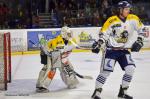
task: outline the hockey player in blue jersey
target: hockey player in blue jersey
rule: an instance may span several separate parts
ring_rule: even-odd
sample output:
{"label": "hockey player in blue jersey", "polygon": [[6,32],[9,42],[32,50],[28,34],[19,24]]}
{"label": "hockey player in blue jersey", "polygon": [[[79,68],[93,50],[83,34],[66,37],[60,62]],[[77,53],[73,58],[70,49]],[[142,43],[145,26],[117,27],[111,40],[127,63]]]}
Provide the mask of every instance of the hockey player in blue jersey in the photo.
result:
{"label": "hockey player in blue jersey", "polygon": [[[101,95],[102,90],[102,86],[104,85],[107,78],[113,70],[116,62],[118,62],[120,66],[124,72],[124,74],[122,78],[122,83],[120,86],[120,90],[118,94],[119,99],[120,98],[129,99],[133,99],[133,97],[127,94],[127,90],[129,87],[129,85],[133,77],[134,72],[136,67],[134,62],[128,49],[131,49],[131,51],[135,51],[138,52],[141,48],[143,45],[143,41],[144,37],[143,36],[144,30],[144,26],[140,20],[136,15],[132,14],[130,14],[131,4],[126,1],[120,1],[118,4],[118,14],[113,16],[109,17],[102,27],[99,34],[99,38],[93,45],[92,53],[93,52],[98,53],[100,48],[104,49],[103,56],[102,60],[100,73],[97,78],[96,80],[96,84],[94,92],[92,96],[93,99],[101,99],[100,95]],[[133,33],[135,33],[135,31],[137,32],[138,36],[136,41],[131,44],[131,38],[133,37]]]}

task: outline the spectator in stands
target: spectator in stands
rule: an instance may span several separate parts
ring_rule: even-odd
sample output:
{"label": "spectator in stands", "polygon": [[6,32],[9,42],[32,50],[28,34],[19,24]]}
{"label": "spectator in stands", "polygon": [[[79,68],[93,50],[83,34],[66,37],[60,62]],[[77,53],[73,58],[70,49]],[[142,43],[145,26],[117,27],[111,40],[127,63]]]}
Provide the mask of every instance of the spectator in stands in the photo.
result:
{"label": "spectator in stands", "polygon": [[87,26],[91,25],[92,21],[92,17],[91,19],[92,16],[90,4],[87,2],[85,6],[85,15],[86,25],[89,25]]}
{"label": "spectator in stands", "polygon": [[86,1],[85,3],[86,0],[78,0],[76,1],[78,5],[79,10],[80,9],[84,9],[85,5]]}
{"label": "spectator in stands", "polygon": [[90,7],[92,8],[96,8],[96,0],[89,0]]}
{"label": "spectator in stands", "polygon": [[3,26],[3,22],[2,17],[3,19],[2,14],[3,14],[2,7],[2,3],[0,1],[0,30]]}
{"label": "spectator in stands", "polygon": [[148,21],[148,15],[146,11],[144,6],[141,6],[139,10],[139,14],[138,12],[140,19],[141,17],[141,22],[142,20],[144,24],[148,25],[149,24]]}
{"label": "spectator in stands", "polygon": [[100,24],[100,18],[98,10],[97,10],[94,12],[93,23],[94,26],[99,26]]}
{"label": "spectator in stands", "polygon": [[33,18],[32,23],[32,28],[39,28],[39,17],[38,16],[34,14],[32,20]]}
{"label": "spectator in stands", "polygon": [[7,24],[8,20],[7,22],[8,19],[8,16],[9,10],[5,3],[0,3],[0,28],[5,28]]}
{"label": "spectator in stands", "polygon": [[56,8],[56,5],[55,0],[50,0],[49,3],[49,10],[50,12]]}
{"label": "spectator in stands", "polygon": [[72,22],[71,21],[71,17],[69,12],[67,8],[64,12],[63,21],[64,22],[63,25],[66,26],[64,25],[69,25],[70,26]]}
{"label": "spectator in stands", "polygon": [[68,7],[67,5],[69,11],[71,8],[73,10],[77,10],[78,9],[77,4],[75,0],[70,0],[68,3]]}
{"label": "spectator in stands", "polygon": [[100,11],[99,9],[100,13],[99,11],[102,21],[102,25],[107,19],[107,18],[111,16],[112,14],[112,8],[113,4],[112,6],[112,0],[101,0]]}
{"label": "spectator in stands", "polygon": [[42,13],[46,12],[45,11],[45,6],[46,0],[39,0],[38,4],[39,8],[39,12]]}
{"label": "spectator in stands", "polygon": [[[59,26],[64,24],[68,24],[72,26],[81,26],[79,25],[88,26],[97,26],[98,18],[99,15],[100,23],[101,25],[107,18],[113,14],[115,10],[114,9],[115,4],[123,0],[49,0],[49,12],[50,14],[52,10],[55,11],[56,15],[55,18],[57,21],[59,25],[56,26],[60,27]],[[45,1],[47,0],[20,0],[24,3],[21,3],[22,6],[18,7],[17,4],[18,6],[20,2],[10,0],[6,0],[10,4],[2,3],[4,2],[0,1],[0,28],[6,28],[7,23],[9,24],[11,28],[15,28],[16,26],[16,22],[19,22],[19,24],[21,24],[25,25],[29,28],[32,27],[32,17],[34,17],[33,13],[36,13],[37,15],[40,13],[44,13],[45,11]],[[141,17],[142,17],[142,22],[143,20],[145,24],[149,24],[148,23],[150,19],[149,16],[150,16],[149,12],[144,11],[142,10],[149,9],[144,6],[146,8],[141,8],[141,6],[140,2],[146,3],[146,5],[150,6],[150,1],[148,0],[126,0],[132,4],[132,2],[135,3],[134,5],[135,11],[136,9],[138,13],[135,13]],[[95,9],[96,11],[98,8],[99,13],[95,13]],[[7,19],[8,15],[10,16],[9,19]],[[139,6],[137,8],[137,2]],[[24,28],[24,26],[21,26],[21,28]],[[9,5],[9,7],[6,6]],[[9,22],[6,21],[8,20]]]}

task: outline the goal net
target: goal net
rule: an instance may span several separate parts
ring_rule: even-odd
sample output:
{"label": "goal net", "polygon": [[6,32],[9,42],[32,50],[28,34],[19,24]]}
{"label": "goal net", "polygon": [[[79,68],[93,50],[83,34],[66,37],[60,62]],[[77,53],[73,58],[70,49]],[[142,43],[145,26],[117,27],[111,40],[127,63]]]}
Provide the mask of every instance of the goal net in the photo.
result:
{"label": "goal net", "polygon": [[0,90],[7,90],[7,83],[11,81],[11,50],[10,37],[10,33],[0,33]]}

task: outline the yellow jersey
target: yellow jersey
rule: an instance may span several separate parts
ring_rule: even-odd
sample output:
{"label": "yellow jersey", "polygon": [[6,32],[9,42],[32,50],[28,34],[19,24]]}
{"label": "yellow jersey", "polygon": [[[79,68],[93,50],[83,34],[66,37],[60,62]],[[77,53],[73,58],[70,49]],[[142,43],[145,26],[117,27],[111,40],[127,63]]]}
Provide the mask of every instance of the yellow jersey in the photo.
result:
{"label": "yellow jersey", "polygon": [[115,16],[109,17],[102,27],[100,31],[103,35],[102,36],[103,39],[107,40],[108,44],[107,46],[114,47],[118,47],[127,48],[131,47],[131,46],[136,39],[136,37],[135,33],[138,33],[138,35],[143,36],[141,33],[142,33],[142,28],[143,30],[144,26],[140,20],[137,16],[133,14],[129,14],[124,22],[117,16]]}
{"label": "yellow jersey", "polygon": [[68,42],[68,43],[66,46],[63,39],[61,35],[60,35],[55,38],[47,42],[48,50],[48,51],[57,50],[61,50],[62,52],[69,51],[70,51],[75,48],[75,46],[70,40],[72,40],[76,45],[76,41],[75,38],[70,39]]}
{"label": "yellow jersey", "polygon": [[62,37],[60,36],[62,35],[58,35],[56,38],[52,39],[47,42],[48,50],[50,51],[58,49],[63,49],[65,45]]}

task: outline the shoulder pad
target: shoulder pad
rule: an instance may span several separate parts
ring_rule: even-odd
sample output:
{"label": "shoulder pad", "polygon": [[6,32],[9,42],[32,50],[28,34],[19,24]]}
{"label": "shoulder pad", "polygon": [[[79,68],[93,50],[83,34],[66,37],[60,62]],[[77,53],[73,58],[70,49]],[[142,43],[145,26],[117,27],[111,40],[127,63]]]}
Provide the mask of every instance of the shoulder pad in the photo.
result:
{"label": "shoulder pad", "polygon": [[111,23],[115,22],[116,20],[117,22],[117,16],[113,16],[109,18],[108,17],[108,22]]}
{"label": "shoulder pad", "polygon": [[133,14],[129,14],[128,17],[128,19],[134,19],[139,20],[139,17]]}

